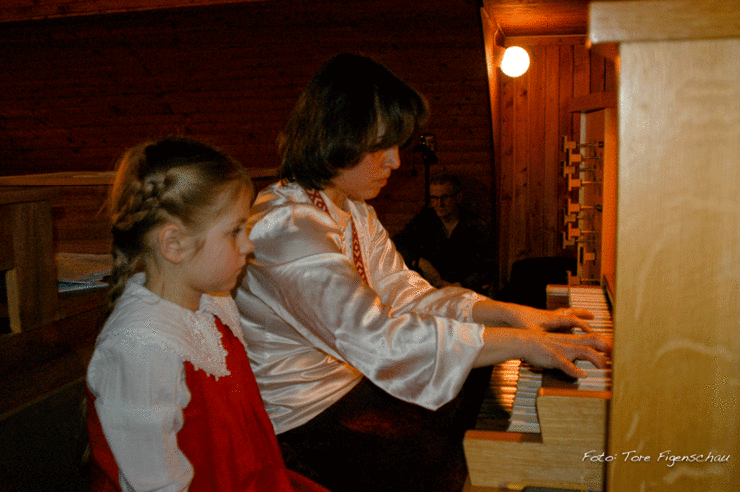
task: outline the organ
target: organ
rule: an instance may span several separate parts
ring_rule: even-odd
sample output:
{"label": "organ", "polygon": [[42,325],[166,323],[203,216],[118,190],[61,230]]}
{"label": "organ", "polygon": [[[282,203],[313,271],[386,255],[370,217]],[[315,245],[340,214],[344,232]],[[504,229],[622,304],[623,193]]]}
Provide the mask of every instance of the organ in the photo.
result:
{"label": "organ", "polygon": [[[534,447],[525,438],[488,433],[494,442],[480,464],[467,459],[472,479],[465,489],[471,492],[498,490],[500,486],[551,485],[577,489],[686,491],[735,490],[740,486],[740,471],[732,462],[740,453],[740,379],[740,339],[736,334],[740,323],[740,200],[740,78],[740,11],[736,2],[668,0],[596,2],[590,4],[590,39],[595,48],[616,58],[619,69],[615,135],[619,143],[615,180],[614,307],[613,383],[607,409],[597,425],[572,426],[572,439],[559,435],[556,444],[582,442],[581,449],[567,460],[573,476],[584,470],[578,481],[556,482],[558,465],[535,477],[539,459],[520,455],[504,469],[497,468],[498,461],[507,460],[511,441]],[[549,421],[569,422],[573,417],[595,406],[589,398],[568,402],[560,416],[553,420],[551,398],[544,389],[538,399],[542,446],[546,445]],[[580,467],[583,455],[602,441],[606,455],[616,457],[607,463],[597,463],[599,470]],[[475,478],[476,469],[499,476],[503,480]],[[667,457],[705,457],[668,463]],[[514,465],[521,470],[521,477],[504,476],[515,474]],[[730,457],[725,461],[705,458],[713,456]]]}
{"label": "organ", "polygon": [[[553,372],[534,369],[516,359],[494,367],[489,387],[479,414],[476,428],[465,433],[464,446],[471,484],[478,486],[512,488],[520,488],[529,485],[575,489],[583,487],[596,491],[603,490],[605,462],[600,458],[605,452],[608,406],[611,395],[611,369],[598,369],[588,362],[579,361],[577,365],[589,373],[589,378],[572,380]],[[591,325],[593,330],[609,338],[613,335],[610,305],[601,286],[549,286],[548,291],[548,308],[569,307],[588,309],[595,315]],[[496,408],[503,408],[509,415],[505,430],[496,430],[499,425]],[[490,421],[487,414],[492,406],[494,413]]]}

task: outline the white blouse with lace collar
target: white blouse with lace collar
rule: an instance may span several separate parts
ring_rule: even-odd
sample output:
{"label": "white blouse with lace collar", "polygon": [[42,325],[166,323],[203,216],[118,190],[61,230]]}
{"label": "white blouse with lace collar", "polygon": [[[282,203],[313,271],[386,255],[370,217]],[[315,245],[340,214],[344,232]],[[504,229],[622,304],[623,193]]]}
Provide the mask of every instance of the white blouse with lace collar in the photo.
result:
{"label": "white blouse with lace collar", "polygon": [[202,295],[199,311],[193,312],[159,297],[144,287],[145,274],[137,274],[130,279],[97,340],[95,350],[88,368],[87,383],[95,398],[95,406],[105,435],[120,469],[120,483],[123,490],[184,490],[192,479],[193,470],[188,460],[179,450],[176,437],[183,424],[183,409],[188,405],[191,396],[185,381],[184,362],[189,361],[194,367],[218,378],[229,374],[226,362],[226,352],[214,320],[215,315],[244,343],[239,324],[239,314],[230,296]]}

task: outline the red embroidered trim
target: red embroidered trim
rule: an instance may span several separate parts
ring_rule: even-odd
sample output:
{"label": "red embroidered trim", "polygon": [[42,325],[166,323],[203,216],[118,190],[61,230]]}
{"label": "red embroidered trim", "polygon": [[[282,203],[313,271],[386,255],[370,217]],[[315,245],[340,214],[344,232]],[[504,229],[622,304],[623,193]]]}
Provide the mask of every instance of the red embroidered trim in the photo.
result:
{"label": "red embroidered trim", "polygon": [[[352,230],[352,258],[356,269],[365,282],[365,283],[369,285],[369,283],[363,261],[358,234],[352,217],[350,215],[350,223]],[[329,209],[319,191],[317,190],[306,190],[308,195],[316,206],[329,214]]]}
{"label": "red embroidered trim", "polygon": [[368,286],[369,284],[362,257],[360,245],[356,228],[353,220],[350,217],[350,222],[352,229],[353,236],[352,247],[352,251],[353,259],[356,269],[363,279]]}
{"label": "red embroidered trim", "polygon": [[328,207],[320,194],[319,190],[309,189],[311,190],[306,190],[307,194],[311,198],[312,202],[322,210],[329,213]]}

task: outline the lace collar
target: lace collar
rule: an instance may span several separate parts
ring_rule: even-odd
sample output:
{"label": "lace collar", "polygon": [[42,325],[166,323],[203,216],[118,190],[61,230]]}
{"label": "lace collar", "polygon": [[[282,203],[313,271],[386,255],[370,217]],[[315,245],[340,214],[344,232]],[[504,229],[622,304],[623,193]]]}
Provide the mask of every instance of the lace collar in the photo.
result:
{"label": "lace collar", "polygon": [[153,329],[147,331],[151,342],[164,344],[175,349],[182,358],[192,363],[196,369],[200,369],[217,378],[230,375],[226,362],[227,352],[222,343],[222,335],[216,326],[214,316],[218,317],[246,347],[240,327],[240,319],[237,308],[232,298],[227,295],[202,295],[199,310],[194,312],[161,298],[144,287],[145,277],[143,273],[138,273],[130,279],[121,300],[125,302],[132,301],[140,311],[137,318],[149,319]]}

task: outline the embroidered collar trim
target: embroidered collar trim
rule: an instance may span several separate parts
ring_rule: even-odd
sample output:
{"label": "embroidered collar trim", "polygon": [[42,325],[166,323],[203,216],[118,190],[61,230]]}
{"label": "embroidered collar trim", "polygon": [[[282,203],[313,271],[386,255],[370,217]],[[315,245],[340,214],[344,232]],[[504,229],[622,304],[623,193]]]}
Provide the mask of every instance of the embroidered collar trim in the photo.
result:
{"label": "embroidered collar trim", "polygon": [[[369,282],[363,260],[358,233],[350,213],[350,222],[352,234],[352,250],[351,255],[355,268],[368,286]],[[311,189],[307,189],[306,192],[316,206],[328,214],[330,213],[328,207],[319,190]]]}

